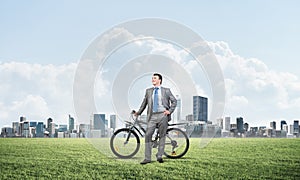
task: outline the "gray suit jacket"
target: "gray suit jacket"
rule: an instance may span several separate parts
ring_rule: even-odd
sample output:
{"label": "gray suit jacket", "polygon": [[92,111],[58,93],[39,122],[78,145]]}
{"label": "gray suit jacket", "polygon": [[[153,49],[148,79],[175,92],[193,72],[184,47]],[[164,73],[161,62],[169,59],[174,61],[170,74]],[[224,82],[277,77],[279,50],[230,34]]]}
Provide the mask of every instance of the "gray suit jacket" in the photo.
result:
{"label": "gray suit jacket", "polygon": [[[166,110],[167,110],[172,114],[176,108],[177,102],[176,98],[174,97],[169,88],[167,88],[161,87],[161,96],[162,104]],[[145,96],[141,105],[140,108],[137,113],[138,115],[142,114],[142,113],[146,107],[147,106],[148,106],[147,111],[147,122],[149,121],[153,111],[153,98],[152,98],[154,87],[146,89],[146,91]],[[171,116],[169,115],[168,114],[168,118],[169,122],[171,120]]]}

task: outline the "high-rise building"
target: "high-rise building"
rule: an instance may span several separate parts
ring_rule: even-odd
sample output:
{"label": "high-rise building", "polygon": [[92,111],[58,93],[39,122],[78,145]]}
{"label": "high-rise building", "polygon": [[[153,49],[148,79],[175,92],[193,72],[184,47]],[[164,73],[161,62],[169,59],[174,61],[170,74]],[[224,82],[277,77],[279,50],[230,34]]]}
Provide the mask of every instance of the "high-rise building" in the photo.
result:
{"label": "high-rise building", "polygon": [[115,129],[116,129],[116,115],[110,115],[110,128]]}
{"label": "high-rise building", "polygon": [[241,117],[239,117],[235,120],[237,120],[237,127],[238,133],[244,133],[244,127],[243,118]]}
{"label": "high-rise building", "polygon": [[254,134],[258,132],[258,127],[250,127],[250,132]]}
{"label": "high-rise building", "polygon": [[249,127],[249,124],[248,123],[244,123],[244,130],[247,131],[248,131]]}
{"label": "high-rise building", "polygon": [[22,116],[20,118],[20,122],[22,122],[26,121],[26,117]]}
{"label": "high-rise building", "polygon": [[105,137],[106,125],[106,123],[105,114],[94,114],[93,123],[93,130],[101,130],[101,137]]}
{"label": "high-rise building", "polygon": [[75,127],[74,118],[70,116],[72,115],[69,115],[69,132],[72,133],[72,131],[73,131]]}
{"label": "high-rise building", "polygon": [[24,122],[26,122],[26,117],[22,116],[21,115],[20,120],[19,126],[20,124],[19,129],[20,136],[24,137]]}
{"label": "high-rise building", "polygon": [[230,117],[225,117],[225,125],[224,126],[226,127],[224,127],[226,131],[230,131]]}
{"label": "high-rise building", "polygon": [[218,118],[217,120],[217,124],[220,129],[223,129],[224,125],[223,118]]}
{"label": "high-rise building", "polygon": [[294,129],[294,134],[298,134],[299,132],[299,120],[294,120],[294,125],[293,123],[294,127],[293,126]]}
{"label": "high-rise building", "polygon": [[[49,133],[49,137],[52,137],[52,139],[55,135],[55,130],[56,124],[53,122],[51,122],[50,123],[48,127]],[[51,119],[51,121],[52,121],[52,119],[50,118],[47,120]],[[48,120],[47,124],[49,122]]]}
{"label": "high-rise building", "polygon": [[284,131],[288,132],[288,125],[287,124],[283,124],[282,129]]}
{"label": "high-rise building", "polygon": [[285,120],[281,120],[281,129],[279,130],[283,130],[283,125],[287,125],[286,121]]}
{"label": "high-rise building", "polygon": [[17,122],[13,122],[12,125],[13,132],[15,136],[20,136],[20,125],[19,124],[21,123]]}
{"label": "high-rise building", "polygon": [[30,134],[29,128],[30,126],[29,121],[24,121],[20,124],[24,124],[21,126],[22,137],[24,137],[28,138]]}
{"label": "high-rise building", "polygon": [[36,128],[36,137],[44,137],[44,123],[42,122],[38,122]]}
{"label": "high-rise building", "polygon": [[294,134],[294,126],[295,125],[291,124],[289,130],[289,134],[292,135]]}
{"label": "high-rise building", "polygon": [[13,128],[11,127],[3,127],[1,131],[1,136],[4,137],[13,137],[14,136],[13,132]]}
{"label": "high-rise building", "polygon": [[202,121],[207,122],[208,120],[208,99],[205,97],[197,96],[193,96],[193,115],[194,121]]}
{"label": "high-rise building", "polygon": [[36,137],[36,130],[37,122],[35,121],[30,121],[29,124],[29,137]]}
{"label": "high-rise building", "polygon": [[52,118],[48,118],[47,121],[47,130],[50,134],[50,125],[53,121],[53,119]]}
{"label": "high-rise building", "polygon": [[276,130],[276,123],[277,122],[274,121],[270,122],[270,128]]}
{"label": "high-rise building", "polygon": [[89,138],[90,136],[91,126],[88,124],[80,124],[79,127],[79,137]]}

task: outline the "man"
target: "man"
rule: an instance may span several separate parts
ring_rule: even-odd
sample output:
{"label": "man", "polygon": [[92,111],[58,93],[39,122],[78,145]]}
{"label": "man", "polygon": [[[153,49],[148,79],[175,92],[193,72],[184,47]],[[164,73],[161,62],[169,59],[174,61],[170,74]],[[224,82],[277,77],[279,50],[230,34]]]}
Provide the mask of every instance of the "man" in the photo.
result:
{"label": "man", "polygon": [[158,152],[156,155],[158,162],[163,163],[162,157],[164,153],[165,141],[166,137],[166,133],[168,125],[168,121],[171,120],[171,115],[174,111],[177,105],[177,101],[171,92],[169,88],[165,88],[161,86],[162,82],[162,78],[161,74],[154,73],[152,77],[152,83],[154,87],[146,89],[145,96],[139,110],[134,115],[140,115],[148,105],[147,114],[147,128],[145,138],[145,159],[140,164],[146,164],[151,162],[151,151],[152,149],[151,144],[152,136],[154,132],[156,127],[158,127],[158,131],[160,139],[159,140],[159,145]]}

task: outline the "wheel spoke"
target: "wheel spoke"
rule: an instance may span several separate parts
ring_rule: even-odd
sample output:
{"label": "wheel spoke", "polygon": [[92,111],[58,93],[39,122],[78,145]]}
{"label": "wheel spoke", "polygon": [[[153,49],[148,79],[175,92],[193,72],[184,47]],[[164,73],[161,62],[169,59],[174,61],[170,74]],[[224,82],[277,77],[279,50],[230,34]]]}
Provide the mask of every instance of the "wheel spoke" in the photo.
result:
{"label": "wheel spoke", "polygon": [[165,155],[170,158],[179,158],[186,154],[187,151],[189,147],[189,141],[186,134],[181,130],[177,128],[172,128],[168,129],[166,141],[165,146]]}
{"label": "wheel spoke", "polygon": [[135,155],[138,151],[140,147],[140,143],[139,138],[135,132],[125,128],[123,129],[121,129],[115,132],[111,139],[110,145],[111,147],[112,152],[117,156],[121,158],[130,158]]}

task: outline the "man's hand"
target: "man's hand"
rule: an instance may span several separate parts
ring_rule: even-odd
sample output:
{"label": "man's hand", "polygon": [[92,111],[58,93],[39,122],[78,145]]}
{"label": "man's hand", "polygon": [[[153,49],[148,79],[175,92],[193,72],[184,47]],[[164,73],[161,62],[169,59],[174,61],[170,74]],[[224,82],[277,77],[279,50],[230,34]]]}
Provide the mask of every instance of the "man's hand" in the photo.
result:
{"label": "man's hand", "polygon": [[170,111],[166,110],[164,111],[164,115],[168,115],[171,114]]}
{"label": "man's hand", "polygon": [[133,109],[131,113],[135,116],[137,117],[138,115],[138,113],[134,110]]}

